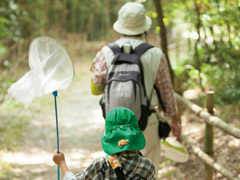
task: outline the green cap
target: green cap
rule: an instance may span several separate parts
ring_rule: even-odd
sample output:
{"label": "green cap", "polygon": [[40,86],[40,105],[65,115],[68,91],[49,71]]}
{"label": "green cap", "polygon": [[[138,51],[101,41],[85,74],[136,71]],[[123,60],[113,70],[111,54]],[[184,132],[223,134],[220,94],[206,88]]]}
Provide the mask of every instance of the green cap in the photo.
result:
{"label": "green cap", "polygon": [[122,107],[117,107],[119,108],[112,109],[107,115],[105,123],[105,132],[102,136],[102,146],[105,153],[109,155],[128,150],[142,150],[145,146],[145,139],[143,134],[139,127],[137,119],[134,113],[134,112],[129,109]]}

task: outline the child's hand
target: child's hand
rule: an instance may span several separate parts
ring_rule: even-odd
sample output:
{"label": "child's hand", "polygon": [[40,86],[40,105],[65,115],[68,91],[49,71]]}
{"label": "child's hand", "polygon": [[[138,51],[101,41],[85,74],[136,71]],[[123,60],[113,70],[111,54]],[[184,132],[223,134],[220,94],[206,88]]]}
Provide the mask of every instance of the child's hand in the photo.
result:
{"label": "child's hand", "polygon": [[58,152],[56,150],[53,155],[53,160],[56,165],[60,166],[62,174],[65,175],[69,170],[66,164],[65,159],[64,153],[60,151],[60,153],[56,153]]}
{"label": "child's hand", "polygon": [[60,163],[61,165],[64,161],[65,163],[65,158],[64,153],[60,151],[59,155],[56,150],[53,155],[53,160],[55,164],[60,166]]}

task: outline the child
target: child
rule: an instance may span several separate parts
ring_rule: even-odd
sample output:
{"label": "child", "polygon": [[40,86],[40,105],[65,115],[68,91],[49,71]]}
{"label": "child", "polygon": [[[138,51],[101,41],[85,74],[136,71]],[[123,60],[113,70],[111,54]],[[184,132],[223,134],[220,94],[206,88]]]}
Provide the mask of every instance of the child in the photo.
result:
{"label": "child", "polygon": [[65,161],[64,155],[61,151],[60,154],[54,153],[53,158],[55,164],[59,165],[65,180],[73,180],[114,179],[140,180],[141,179],[147,180],[151,180],[155,179],[155,172],[154,167],[151,161],[143,157],[139,150],[142,150],[145,146],[145,139],[139,127],[137,119],[134,113],[130,110],[126,108],[121,107],[113,109],[109,112],[106,118],[105,127],[105,132],[102,136],[102,146],[104,151],[107,155],[104,157],[95,160],[89,167],[85,169],[79,174],[75,176],[71,171],[69,171]]}

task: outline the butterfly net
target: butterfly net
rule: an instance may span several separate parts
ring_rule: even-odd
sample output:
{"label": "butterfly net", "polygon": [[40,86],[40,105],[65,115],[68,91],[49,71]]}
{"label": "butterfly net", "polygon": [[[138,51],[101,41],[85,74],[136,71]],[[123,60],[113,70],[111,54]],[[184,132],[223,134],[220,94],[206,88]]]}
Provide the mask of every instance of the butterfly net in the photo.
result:
{"label": "butterfly net", "polygon": [[24,104],[25,108],[27,108],[31,102],[35,97],[39,97],[46,94],[50,93],[54,91],[66,89],[70,85],[73,80],[74,76],[74,68],[70,57],[66,51],[63,46],[62,46],[56,41],[48,37],[38,37],[31,42],[29,50],[29,65],[31,70],[28,72],[8,89],[8,93],[13,97],[18,100]]}

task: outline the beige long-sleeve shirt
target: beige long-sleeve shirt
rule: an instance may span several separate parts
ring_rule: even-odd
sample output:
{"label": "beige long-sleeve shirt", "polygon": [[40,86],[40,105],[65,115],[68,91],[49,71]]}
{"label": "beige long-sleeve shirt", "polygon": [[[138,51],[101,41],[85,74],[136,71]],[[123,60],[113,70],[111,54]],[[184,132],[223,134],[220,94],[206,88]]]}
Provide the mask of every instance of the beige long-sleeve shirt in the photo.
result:
{"label": "beige long-sleeve shirt", "polygon": [[[170,75],[169,70],[165,56],[159,48],[154,47],[145,52],[140,58],[143,65],[144,73],[144,77],[146,89],[148,97],[150,97],[153,89],[153,85],[155,84],[160,92],[161,96],[162,102],[165,108],[164,115],[169,117],[175,115],[177,112],[177,106],[171,79]],[[94,60],[94,68],[92,69],[93,75],[92,80],[95,85],[99,85],[105,83],[107,70],[112,61],[114,57],[113,53],[108,46],[104,46],[97,54]],[[134,49],[142,43],[145,42],[141,39],[121,38],[115,42],[121,47],[127,43],[131,45],[133,49]],[[153,93],[153,101],[152,105],[156,105],[156,101],[157,97]]]}

